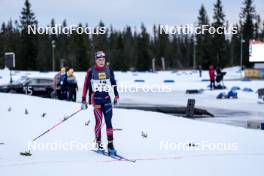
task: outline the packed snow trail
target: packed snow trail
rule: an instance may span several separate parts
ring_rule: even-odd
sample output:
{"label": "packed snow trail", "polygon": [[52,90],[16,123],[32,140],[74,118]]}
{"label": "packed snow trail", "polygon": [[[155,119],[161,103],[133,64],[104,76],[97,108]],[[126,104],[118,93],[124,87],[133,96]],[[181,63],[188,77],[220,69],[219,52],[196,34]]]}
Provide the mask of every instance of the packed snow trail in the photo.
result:
{"label": "packed snow trail", "polygon": [[[166,175],[193,175],[202,176],[207,175],[226,176],[241,175],[239,176],[254,175],[258,175],[261,171],[264,160],[264,149],[263,131],[212,123],[195,121],[174,116],[159,113],[134,110],[114,109],[113,124],[115,128],[124,130],[115,130],[115,145],[119,154],[137,161],[137,163],[113,161],[113,159],[99,155],[89,150],[70,149],[65,151],[61,150],[32,150],[32,157],[26,157],[19,155],[19,152],[24,151],[32,138],[44,131],[54,124],[73,112],[80,107],[81,104],[40,98],[30,96],[11,94],[0,94],[0,138],[4,145],[0,145],[0,169],[3,176],[19,175],[23,176],[40,175],[79,175],[95,174],[101,176],[118,174],[119,175],[140,175],[146,171],[153,176]],[[94,119],[91,106],[86,111],[82,111],[73,118],[39,139],[38,144],[59,143],[66,143],[83,144],[94,141]],[[225,151],[206,148],[202,148],[203,140],[207,144],[216,144],[223,143],[227,145],[234,145],[231,150]],[[183,149],[176,150],[174,146],[183,143]],[[141,136],[142,131],[148,134],[146,138]],[[198,144],[193,147],[188,147],[189,143]],[[90,119],[89,126],[84,124]],[[9,107],[13,107],[11,111],[7,111]],[[102,141],[106,141],[105,134]],[[45,118],[41,115],[46,112]],[[28,114],[24,113],[26,107]]]}

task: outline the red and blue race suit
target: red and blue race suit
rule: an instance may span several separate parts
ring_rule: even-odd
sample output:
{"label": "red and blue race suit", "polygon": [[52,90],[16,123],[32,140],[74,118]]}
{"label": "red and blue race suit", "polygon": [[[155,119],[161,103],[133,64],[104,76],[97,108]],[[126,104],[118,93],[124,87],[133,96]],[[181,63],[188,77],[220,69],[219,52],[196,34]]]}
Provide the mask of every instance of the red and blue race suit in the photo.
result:
{"label": "red and blue race suit", "polygon": [[88,69],[86,75],[84,83],[82,101],[86,102],[87,91],[88,93],[89,91],[89,104],[93,104],[94,108],[94,114],[96,122],[95,128],[94,129],[95,135],[97,142],[101,142],[101,130],[103,122],[103,117],[104,117],[106,125],[106,129],[108,142],[112,142],[113,141],[113,137],[112,116],[112,107],[111,98],[109,94],[109,90],[114,90],[114,94],[117,98],[119,96],[118,93],[116,85],[116,81],[115,79],[113,70],[109,67],[108,66],[104,67],[92,66],[92,67]]}

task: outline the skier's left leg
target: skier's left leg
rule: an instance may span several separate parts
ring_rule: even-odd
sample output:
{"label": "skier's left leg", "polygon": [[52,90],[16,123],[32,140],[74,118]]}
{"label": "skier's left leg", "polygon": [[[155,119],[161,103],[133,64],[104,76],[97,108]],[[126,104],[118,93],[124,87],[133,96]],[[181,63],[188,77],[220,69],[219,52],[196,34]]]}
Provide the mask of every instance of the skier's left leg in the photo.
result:
{"label": "skier's left leg", "polygon": [[113,136],[112,118],[112,107],[111,100],[108,100],[110,101],[106,103],[102,108],[102,110],[104,115],[106,126],[106,130],[108,142],[108,146],[107,146],[109,154],[111,155],[115,155],[116,154],[116,150],[114,149],[113,140],[114,139]]}

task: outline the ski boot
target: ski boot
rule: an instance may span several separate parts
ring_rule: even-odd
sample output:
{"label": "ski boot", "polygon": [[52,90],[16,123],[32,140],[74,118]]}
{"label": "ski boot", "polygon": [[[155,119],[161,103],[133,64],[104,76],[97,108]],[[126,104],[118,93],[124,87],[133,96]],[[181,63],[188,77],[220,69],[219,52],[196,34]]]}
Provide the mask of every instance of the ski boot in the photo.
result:
{"label": "ski boot", "polygon": [[108,155],[112,156],[117,155],[117,151],[114,149],[113,142],[108,142],[108,146],[107,147],[108,151]]}
{"label": "ski boot", "polygon": [[96,146],[98,154],[99,153],[104,153],[105,151],[103,147],[103,143],[102,145],[101,141],[97,141]]}

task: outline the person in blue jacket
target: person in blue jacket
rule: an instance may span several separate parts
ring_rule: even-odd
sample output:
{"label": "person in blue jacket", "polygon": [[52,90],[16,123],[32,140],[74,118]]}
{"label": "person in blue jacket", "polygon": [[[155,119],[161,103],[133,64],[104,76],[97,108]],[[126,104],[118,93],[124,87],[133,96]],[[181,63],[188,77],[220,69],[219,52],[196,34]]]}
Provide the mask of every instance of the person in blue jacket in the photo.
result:
{"label": "person in blue jacket", "polygon": [[65,72],[60,75],[60,79],[59,84],[61,88],[61,100],[67,100],[67,80],[66,82],[67,78],[67,73]]}
{"label": "person in blue jacket", "polygon": [[93,105],[94,109],[94,114],[96,122],[94,130],[97,146],[98,151],[105,151],[102,145],[101,136],[101,130],[103,122],[103,117],[105,120],[108,143],[107,147],[109,155],[116,155],[116,151],[114,147],[113,141],[114,139],[113,135],[112,118],[112,107],[111,98],[109,92],[113,87],[115,97],[114,98],[114,104],[118,103],[119,97],[117,89],[116,82],[113,70],[108,66],[106,64],[106,56],[103,51],[99,51],[95,53],[95,65],[87,70],[83,88],[82,103],[82,109],[87,109],[87,104],[86,100],[87,92],[89,92],[89,98],[88,102]]}

